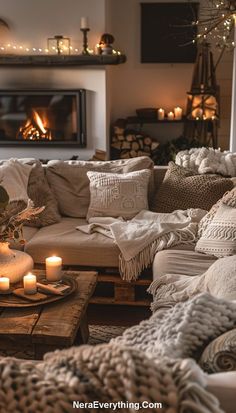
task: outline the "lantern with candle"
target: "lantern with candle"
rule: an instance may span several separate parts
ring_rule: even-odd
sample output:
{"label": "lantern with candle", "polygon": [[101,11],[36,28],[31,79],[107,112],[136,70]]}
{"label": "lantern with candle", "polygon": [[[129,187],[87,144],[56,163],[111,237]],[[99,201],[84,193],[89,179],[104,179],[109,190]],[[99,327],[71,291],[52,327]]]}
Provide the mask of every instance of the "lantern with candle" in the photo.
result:
{"label": "lantern with candle", "polygon": [[47,49],[51,54],[64,55],[70,54],[70,39],[69,37],[65,37],[61,35],[56,35],[52,38],[48,38],[47,43]]}

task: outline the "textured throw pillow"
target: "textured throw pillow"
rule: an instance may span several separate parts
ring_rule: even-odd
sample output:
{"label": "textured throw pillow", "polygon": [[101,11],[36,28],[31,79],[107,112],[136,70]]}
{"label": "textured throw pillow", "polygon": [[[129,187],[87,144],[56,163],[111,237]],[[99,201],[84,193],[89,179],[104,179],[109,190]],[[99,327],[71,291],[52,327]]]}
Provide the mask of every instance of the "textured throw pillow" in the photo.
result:
{"label": "textured throw pillow", "polygon": [[199,223],[198,230],[198,239],[202,236],[204,232],[212,221],[218,209],[222,203],[223,203],[232,207],[236,208],[236,187],[234,187],[231,191],[227,191],[222,198],[218,200],[216,204],[214,204],[208,213],[203,217]]}
{"label": "textured throw pillow", "polygon": [[140,157],[138,158],[122,160],[101,162],[97,161],[50,161],[47,165],[46,172],[48,181],[53,192],[58,202],[59,209],[61,214],[66,216],[84,218],[86,217],[90,201],[89,182],[87,175],[88,171],[106,172],[115,173],[126,173],[146,169],[153,169],[153,163],[151,159],[147,157]]}
{"label": "textured throw pillow", "polygon": [[54,196],[51,191],[46,179],[45,176],[44,170],[40,162],[34,162],[29,178],[28,187],[28,195],[30,199],[34,202],[34,206],[37,207],[45,206],[44,211],[40,213],[37,217],[33,218],[27,225],[30,226],[41,227],[53,224],[59,222],[61,219],[61,217],[58,210],[57,203]]}
{"label": "textured throw pillow", "polygon": [[[231,371],[236,371],[236,328],[235,328],[221,335],[212,341],[208,345],[204,350],[201,356],[199,363],[202,369],[209,374],[216,372]],[[236,399],[236,387],[234,383],[234,395]]]}
{"label": "textured throw pillow", "polygon": [[90,181],[90,204],[87,216],[87,218],[103,216],[116,217],[122,217],[126,219],[131,219],[140,211],[148,208],[148,201],[147,197],[148,189],[148,185],[151,173],[151,170],[143,170],[124,174],[114,174],[110,173],[88,172],[87,174]]}
{"label": "textured throw pillow", "polygon": [[217,210],[214,217],[203,233],[201,237],[198,241],[195,248],[196,251],[211,255],[218,257],[223,257],[236,254],[236,208],[230,206],[222,203]]}
{"label": "textured throw pillow", "polygon": [[223,195],[227,191],[233,189],[233,183],[230,178],[224,178],[219,175],[200,175],[189,169],[181,167],[170,161],[164,180],[161,185],[154,198],[154,202],[152,204],[151,209],[156,212],[162,212],[169,213],[179,209],[185,210],[189,208],[200,208],[208,211]]}

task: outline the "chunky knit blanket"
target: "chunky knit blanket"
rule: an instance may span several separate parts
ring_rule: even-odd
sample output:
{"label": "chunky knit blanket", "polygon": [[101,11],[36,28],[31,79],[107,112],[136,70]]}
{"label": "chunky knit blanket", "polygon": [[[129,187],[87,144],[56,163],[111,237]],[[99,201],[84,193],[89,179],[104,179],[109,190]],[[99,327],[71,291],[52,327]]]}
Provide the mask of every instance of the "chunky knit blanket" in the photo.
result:
{"label": "chunky knit blanket", "polygon": [[[236,303],[215,298],[207,294],[202,294],[184,303],[181,303],[166,311],[158,311],[148,320],[127,330],[122,336],[113,340],[108,344],[93,347],[89,346],[75,347],[46,355],[44,361],[38,363],[10,358],[0,358],[0,413],[65,413],[74,412],[76,407],[81,411],[102,413],[114,411],[135,412],[137,406],[142,407],[144,402],[150,403],[149,409],[139,411],[171,413],[222,413],[216,398],[205,390],[205,376],[193,361],[188,360],[188,357],[196,358],[208,342],[236,325]],[[93,401],[100,404],[99,408],[94,407]],[[106,411],[104,403],[108,403]]]}
{"label": "chunky knit blanket", "polygon": [[90,218],[88,225],[77,226],[77,229],[86,233],[92,233],[97,232],[113,239],[117,245],[120,251],[119,262],[119,267],[122,278],[130,281],[138,278],[139,274],[153,262],[156,253],[161,250],[180,244],[195,244],[197,236],[198,223],[207,212],[200,209],[189,209],[185,211],[179,210],[169,213],[155,213],[147,210],[143,210],[132,219],[127,222],[120,218],[116,219],[109,217],[100,217]]}
{"label": "chunky knit blanket", "polygon": [[217,173],[226,176],[236,177],[236,153],[234,153],[227,151],[222,152],[220,149],[207,148],[201,147],[203,148],[193,148],[189,150],[180,151],[176,156],[176,160],[175,161],[178,165],[195,170],[200,174],[211,173]]}

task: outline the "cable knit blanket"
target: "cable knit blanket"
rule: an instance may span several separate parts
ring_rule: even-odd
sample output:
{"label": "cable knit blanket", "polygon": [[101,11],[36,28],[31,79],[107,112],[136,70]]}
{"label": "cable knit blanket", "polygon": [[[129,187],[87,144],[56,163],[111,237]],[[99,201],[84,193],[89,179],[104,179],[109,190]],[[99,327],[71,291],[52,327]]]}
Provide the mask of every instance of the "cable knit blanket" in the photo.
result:
{"label": "cable knit blanket", "polygon": [[[44,361],[38,363],[8,358],[0,358],[0,411],[6,413],[68,413],[76,411],[72,403],[81,403],[78,411],[93,412],[117,411],[134,412],[137,406],[141,407],[141,411],[171,413],[223,413],[215,397],[205,390],[205,375],[189,357],[196,358],[208,342],[236,325],[236,303],[215,298],[207,294],[202,294],[184,303],[181,303],[166,311],[158,311],[148,320],[127,330],[122,336],[113,340],[108,344],[96,346],[82,346],[47,354]],[[142,409],[144,401],[151,403],[148,409]],[[104,403],[108,403],[108,409],[104,409]],[[92,404],[95,400],[97,404],[97,408]]]}
{"label": "cable knit blanket", "polygon": [[203,147],[201,148],[193,148],[189,150],[180,151],[176,156],[175,163],[181,166],[192,169],[196,171],[201,174],[212,173],[217,173],[226,176],[236,177],[236,154],[228,151],[223,152],[219,149],[207,148]]}
{"label": "cable knit blanket", "polygon": [[98,232],[113,239],[120,250],[119,263],[120,272],[123,279],[130,280],[137,279],[142,270],[147,267],[152,263],[157,252],[181,243],[195,243],[196,241],[198,223],[207,212],[200,209],[189,209],[185,211],[179,210],[169,213],[156,213],[145,210],[142,211],[129,221],[124,221],[122,218],[116,219],[109,217],[100,217],[90,218],[87,225],[78,226],[77,229],[83,232],[88,233]]}

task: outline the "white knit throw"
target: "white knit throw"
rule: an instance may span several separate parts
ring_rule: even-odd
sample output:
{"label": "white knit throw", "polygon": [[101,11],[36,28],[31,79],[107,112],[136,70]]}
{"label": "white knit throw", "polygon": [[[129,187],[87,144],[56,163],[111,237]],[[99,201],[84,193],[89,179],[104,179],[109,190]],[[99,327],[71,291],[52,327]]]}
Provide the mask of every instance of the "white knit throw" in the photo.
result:
{"label": "white knit throw", "polygon": [[143,269],[151,265],[157,252],[164,249],[169,248],[178,244],[194,244],[196,241],[198,223],[207,212],[200,209],[189,209],[185,211],[177,210],[171,213],[155,213],[150,211],[144,210],[137,214],[132,220],[126,221],[109,217],[97,217],[89,219],[89,225],[78,226],[77,229],[83,232],[91,234],[97,232],[114,239],[120,251],[119,262],[119,267],[122,278],[129,281],[137,279]]}
{"label": "white knit throw", "polygon": [[219,149],[207,148],[204,147],[200,148],[193,148],[189,150],[180,151],[176,156],[176,160],[175,161],[178,165],[195,170],[196,171],[201,174],[212,173],[217,173],[226,176],[236,177],[236,154],[228,151],[223,152]]}
{"label": "white knit throw", "polygon": [[[177,413],[223,413],[216,398],[205,390],[204,375],[194,362],[182,358],[195,357],[208,342],[222,333],[233,328],[236,324],[236,303],[217,299],[204,293],[185,303],[178,304],[172,309],[155,313],[149,320],[143,322],[138,326],[130,328],[120,337],[107,344],[94,347],[90,346],[74,347],[70,349],[47,354],[44,361],[38,363],[10,358],[0,358],[0,413],[68,413],[76,411],[72,406],[73,401],[77,401],[90,403],[96,400],[100,402],[116,403],[120,401],[132,403],[141,403],[145,401],[162,403],[162,409],[149,407],[148,412]],[[82,409],[86,412],[111,412],[112,408],[106,410],[102,408],[93,410],[92,406]],[[126,407],[121,411],[128,412],[134,412],[134,408]]]}

